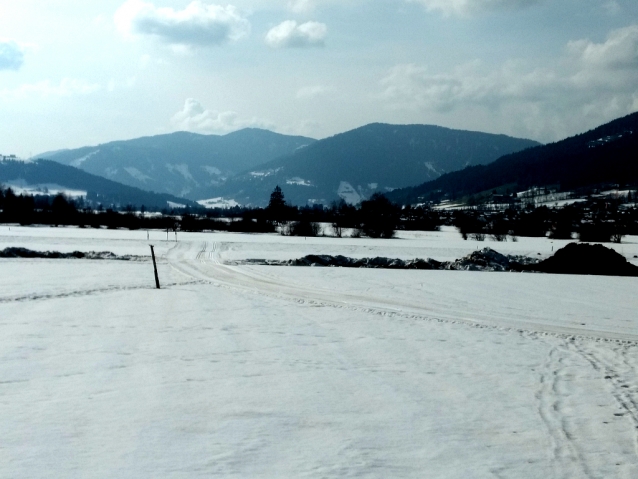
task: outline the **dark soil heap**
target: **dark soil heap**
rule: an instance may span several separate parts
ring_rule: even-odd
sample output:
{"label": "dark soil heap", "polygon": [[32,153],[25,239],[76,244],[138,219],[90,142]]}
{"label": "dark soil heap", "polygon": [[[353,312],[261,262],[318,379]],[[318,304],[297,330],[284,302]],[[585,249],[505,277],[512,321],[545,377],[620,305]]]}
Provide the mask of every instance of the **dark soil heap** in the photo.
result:
{"label": "dark soil heap", "polygon": [[0,250],[0,258],[31,258],[54,259],[89,259],[112,260],[143,260],[145,257],[134,256],[130,255],[119,256],[111,252],[96,252],[92,251],[86,252],[75,251],[70,253],[65,253],[54,251],[50,251],[40,252],[21,247],[10,247]]}
{"label": "dark soil heap", "polygon": [[638,267],[630,263],[620,254],[615,251],[600,244],[585,244],[571,243],[558,251],[551,257],[535,265],[529,267],[530,270],[557,274],[598,275],[619,276],[638,276]]}

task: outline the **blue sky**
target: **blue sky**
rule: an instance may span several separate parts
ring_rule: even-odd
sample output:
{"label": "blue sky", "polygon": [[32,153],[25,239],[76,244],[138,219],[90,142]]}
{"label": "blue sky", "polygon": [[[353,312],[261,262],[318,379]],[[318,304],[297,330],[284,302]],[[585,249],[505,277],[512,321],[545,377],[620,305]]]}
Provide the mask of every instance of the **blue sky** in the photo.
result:
{"label": "blue sky", "polygon": [[0,153],[27,156],[46,151],[182,130],[219,134],[250,126],[322,138],[372,122],[438,124],[446,127],[501,133],[549,142],[586,130],[609,120],[638,110],[638,1],[629,0],[239,0],[221,3],[168,0],[103,0],[96,2],[69,0],[0,0]]}

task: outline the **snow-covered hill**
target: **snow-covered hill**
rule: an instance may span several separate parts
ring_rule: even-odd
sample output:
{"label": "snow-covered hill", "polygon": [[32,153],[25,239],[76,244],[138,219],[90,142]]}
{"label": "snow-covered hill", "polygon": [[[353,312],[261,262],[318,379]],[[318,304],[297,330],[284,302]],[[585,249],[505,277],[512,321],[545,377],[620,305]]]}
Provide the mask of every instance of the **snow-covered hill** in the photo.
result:
{"label": "snow-covered hill", "polygon": [[156,193],[129,186],[95,175],[86,172],[78,168],[47,160],[33,160],[27,161],[5,160],[0,162],[0,186],[15,187],[18,194],[23,193],[38,195],[50,195],[60,193],[73,197],[85,197],[95,204],[99,203],[107,207],[114,205],[123,207],[129,205],[157,209],[162,209],[170,206],[171,204],[198,207],[197,204],[186,199],[167,194]]}
{"label": "snow-covered hill", "polygon": [[182,132],[108,143],[96,146],[54,152],[38,156],[82,169],[90,173],[131,186],[150,191],[184,197],[194,200],[214,197],[214,187],[222,183],[229,177],[245,169],[255,167],[275,158],[288,154],[315,141],[311,138],[283,135],[260,129],[245,129],[225,135],[204,135]]}

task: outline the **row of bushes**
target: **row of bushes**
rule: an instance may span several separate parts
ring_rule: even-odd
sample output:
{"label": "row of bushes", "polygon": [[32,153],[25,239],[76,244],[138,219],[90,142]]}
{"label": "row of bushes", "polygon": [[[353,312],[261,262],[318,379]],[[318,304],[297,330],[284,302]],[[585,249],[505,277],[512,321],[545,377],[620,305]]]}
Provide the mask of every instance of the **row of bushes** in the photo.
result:
{"label": "row of bushes", "polygon": [[620,204],[607,200],[576,203],[559,209],[551,209],[544,206],[536,208],[532,207],[522,210],[511,209],[501,212],[489,212],[477,210],[466,210],[455,213],[450,223],[457,227],[464,239],[473,239],[482,240],[489,236],[498,241],[519,236],[544,237],[548,236],[554,239],[571,239],[576,235],[583,242],[620,242],[623,236],[630,234],[638,234],[638,208],[620,208]]}
{"label": "row of bushes", "polygon": [[[366,236],[374,238],[392,238],[397,229],[412,230],[437,230],[442,224],[456,226],[464,239],[484,240],[487,236],[497,241],[514,240],[520,236],[550,237],[557,239],[571,239],[575,233],[583,242],[620,242],[625,234],[638,234],[638,208],[621,208],[620,203],[609,200],[588,201],[554,209],[545,207],[511,208],[504,211],[489,211],[473,209],[451,212],[439,211],[426,207],[400,207],[377,193],[356,207],[341,201],[328,208],[294,207],[286,204],[281,189],[275,188],[267,208],[242,209],[240,219],[221,218],[208,214],[193,214],[184,209],[179,215],[151,215],[137,214],[130,206],[120,213],[112,209],[97,211],[82,207],[82,202],[69,199],[61,195],[50,197],[17,196],[10,190],[0,190],[0,222],[21,224],[72,225],[83,227],[97,227],[139,229],[158,229],[192,231],[219,231],[261,233],[280,231],[284,235],[315,236],[326,233],[340,238],[348,228],[353,236]],[[319,223],[331,224],[331,231],[322,231]]]}

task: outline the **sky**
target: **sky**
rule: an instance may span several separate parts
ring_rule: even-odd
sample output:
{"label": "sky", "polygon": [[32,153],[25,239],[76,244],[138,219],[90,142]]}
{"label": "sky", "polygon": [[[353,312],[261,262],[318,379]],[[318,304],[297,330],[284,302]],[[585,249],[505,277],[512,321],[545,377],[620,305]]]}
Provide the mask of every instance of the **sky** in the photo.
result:
{"label": "sky", "polygon": [[373,122],[435,124],[451,128],[498,133],[533,139],[544,143],[559,140],[638,110],[638,2],[634,0],[232,0],[228,3],[183,0],[0,0],[0,154],[27,157],[44,152],[183,130],[207,134],[224,134],[246,127],[266,128],[281,133],[323,138]]}

